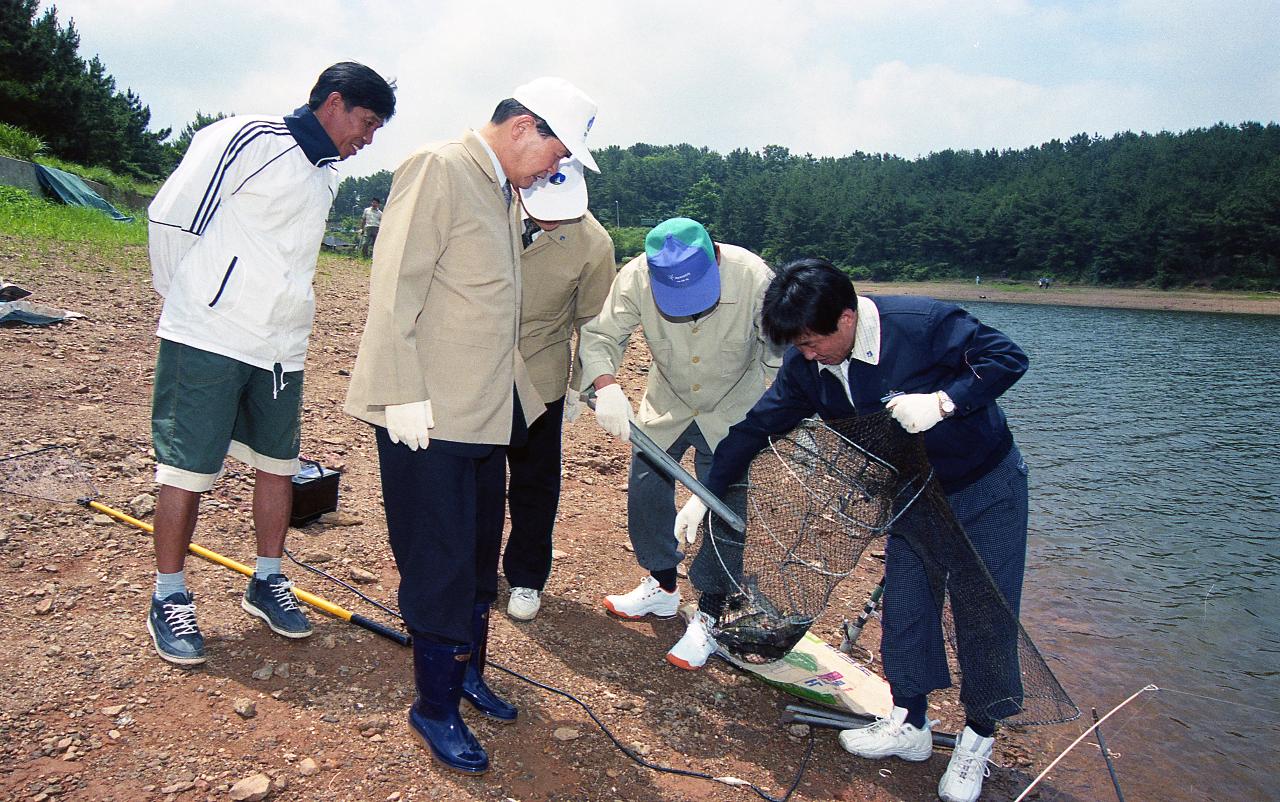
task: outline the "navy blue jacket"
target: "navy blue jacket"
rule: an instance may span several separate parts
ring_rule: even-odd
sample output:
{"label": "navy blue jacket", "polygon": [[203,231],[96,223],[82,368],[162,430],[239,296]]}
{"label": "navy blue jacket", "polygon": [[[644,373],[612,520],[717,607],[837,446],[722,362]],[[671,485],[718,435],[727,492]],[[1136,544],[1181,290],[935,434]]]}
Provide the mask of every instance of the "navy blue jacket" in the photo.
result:
{"label": "navy blue jacket", "polygon": [[1014,443],[1003,412],[996,401],[1027,370],[1028,358],[1005,334],[984,324],[956,305],[921,297],[889,296],[872,299],[880,313],[881,345],[879,365],[851,360],[849,373],[852,407],[838,376],[805,359],[796,347],[788,348],[774,383],[748,413],[717,446],[705,486],[721,498],[729,486],[740,479],[754,456],[767,445],[769,436],[784,434],[814,413],[830,421],[883,410],[882,398],[893,392],[918,393],[946,392],[956,404],[956,413],[924,433],[926,451],[945,492],[952,494],[982,477],[1006,455]]}

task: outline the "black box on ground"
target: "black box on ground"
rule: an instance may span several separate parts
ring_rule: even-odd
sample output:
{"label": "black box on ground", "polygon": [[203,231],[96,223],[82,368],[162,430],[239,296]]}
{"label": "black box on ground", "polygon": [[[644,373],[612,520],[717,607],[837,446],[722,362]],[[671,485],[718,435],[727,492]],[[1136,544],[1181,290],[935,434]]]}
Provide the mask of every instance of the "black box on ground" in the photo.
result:
{"label": "black box on ground", "polygon": [[316,461],[303,458],[301,471],[292,477],[292,493],[293,503],[289,526],[296,527],[305,526],[326,513],[336,511],[338,505],[339,483],[340,472],[323,467]]}

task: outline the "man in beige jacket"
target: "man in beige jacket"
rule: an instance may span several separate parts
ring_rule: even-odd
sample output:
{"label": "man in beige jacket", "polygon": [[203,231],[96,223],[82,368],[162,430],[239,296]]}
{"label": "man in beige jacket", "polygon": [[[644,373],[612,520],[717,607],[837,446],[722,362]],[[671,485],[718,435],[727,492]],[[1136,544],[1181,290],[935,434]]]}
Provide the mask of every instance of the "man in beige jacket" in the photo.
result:
{"label": "man in beige jacket", "polygon": [[544,407],[517,348],[521,300],[519,219],[513,193],[554,170],[571,153],[593,170],[596,165],[585,143],[597,108],[593,101],[572,84],[558,78],[541,78],[519,87],[497,106],[488,124],[453,141],[427,146],[409,157],[396,171],[372,262],[369,312],[345,407],[348,413],[375,426],[389,539],[400,574],[399,607],[413,638],[417,699],[408,713],[411,728],[447,767],[475,775],[488,770],[489,758],[457,712],[464,697],[482,713],[503,722],[515,721],[517,710],[492,692],[482,677],[488,633],[489,608],[496,597],[498,555],[502,533],[505,455],[508,444],[521,442]]}
{"label": "man in beige jacket", "polygon": [[569,158],[553,173],[520,192],[525,214],[522,260],[522,310],[519,348],[540,397],[548,400],[545,412],[530,426],[527,443],[508,449],[510,532],[502,557],[502,569],[511,587],[507,610],[512,619],[531,621],[540,610],[541,596],[552,567],[552,537],[560,491],[562,423],[575,421],[580,411],[579,391],[580,369],[572,357],[572,334],[599,313],[616,272],[613,243],[607,232],[587,210],[587,189],[581,162]]}
{"label": "man in beige jacket", "polygon": [[[699,478],[710,465],[715,446],[758,400],[777,371],[781,352],[763,337],[760,320],[763,295],[773,274],[761,258],[741,247],[713,242],[701,224],[688,218],[674,218],[657,225],[646,237],[645,252],[621,268],[600,316],[583,327],[580,351],[584,373],[597,389],[596,418],[603,429],[626,441],[633,423],[677,461],[691,448],[695,451],[695,471]],[[649,573],[633,591],[604,598],[607,611],[622,618],[671,617],[678,612],[677,567],[684,556],[672,535],[676,515],[673,480],[642,453],[633,448],[628,486],[628,529],[637,560]],[[630,334],[641,327],[653,359],[637,415],[614,377]]]}

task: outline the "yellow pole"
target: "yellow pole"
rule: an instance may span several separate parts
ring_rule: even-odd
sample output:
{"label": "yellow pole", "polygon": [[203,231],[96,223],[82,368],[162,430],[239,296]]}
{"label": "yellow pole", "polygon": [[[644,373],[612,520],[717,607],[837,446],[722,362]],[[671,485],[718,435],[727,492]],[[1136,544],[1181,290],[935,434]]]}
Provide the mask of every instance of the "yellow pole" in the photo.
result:
{"label": "yellow pole", "polygon": [[[410,641],[406,635],[362,616],[353,613],[323,598],[295,587],[293,591],[298,600],[337,618],[357,625],[404,645],[408,645]],[[251,577],[255,572],[250,567],[191,542],[187,548],[190,552],[200,557]],[[150,524],[135,518],[123,512],[96,501],[86,501],[87,506],[148,533],[154,535],[154,527]]]}

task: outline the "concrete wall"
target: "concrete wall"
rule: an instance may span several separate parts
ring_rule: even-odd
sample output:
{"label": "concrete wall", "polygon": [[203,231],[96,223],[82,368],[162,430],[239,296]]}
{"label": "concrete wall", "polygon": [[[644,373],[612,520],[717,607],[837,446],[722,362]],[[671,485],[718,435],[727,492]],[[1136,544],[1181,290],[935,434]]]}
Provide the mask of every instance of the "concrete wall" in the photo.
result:
{"label": "concrete wall", "polygon": [[[38,197],[46,197],[38,179],[34,163],[0,156],[0,184],[18,187],[25,190]],[[85,182],[102,197],[114,205],[136,212],[144,213],[151,200],[150,197],[131,192],[116,191],[106,185],[81,177]]]}

